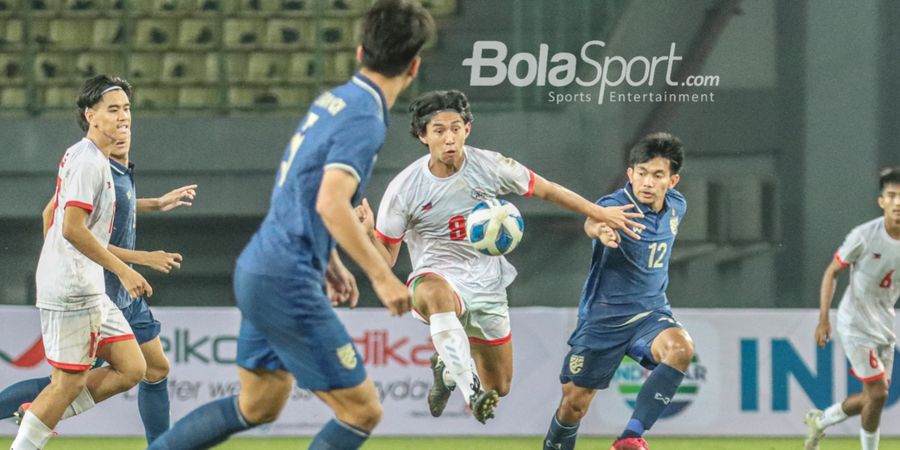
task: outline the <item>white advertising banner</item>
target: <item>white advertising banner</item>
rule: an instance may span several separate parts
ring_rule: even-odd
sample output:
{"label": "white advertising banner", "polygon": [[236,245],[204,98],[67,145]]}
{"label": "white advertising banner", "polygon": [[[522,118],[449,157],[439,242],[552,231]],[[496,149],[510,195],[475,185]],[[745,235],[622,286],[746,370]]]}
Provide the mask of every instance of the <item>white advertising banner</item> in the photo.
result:
{"label": "white advertising banner", "polygon": [[[860,389],[860,383],[847,373],[849,367],[837,342],[819,350],[812,339],[817,317],[815,310],[681,309],[675,315],[696,341],[696,357],[678,393],[652,432],[659,435],[804,435],[803,413],[812,406],[824,407]],[[495,418],[483,426],[466,413],[460,395],[456,393],[442,418],[431,418],[425,400],[432,376],[428,366],[432,348],[428,327],[409,317],[391,318],[385,310],[369,309],[339,312],[366,364],[386,411],[377,432],[383,435],[543,435],[560,399],[559,372],[568,348],[566,341],[576,322],[576,310],[568,308],[513,308],[514,375],[511,393],[502,399]],[[177,419],[203,403],[237,393],[238,386],[234,360],[239,317],[235,308],[158,308],[153,311],[163,325],[162,339],[171,364],[169,383],[173,419]],[[0,307],[0,388],[27,378],[46,376],[50,369],[43,357],[38,312],[32,307]],[[631,415],[633,400],[648,372],[626,358],[608,389],[598,393],[580,429],[583,434],[617,434]],[[59,424],[58,431],[66,435],[144,435],[137,408],[135,390],[108,400],[87,413]],[[251,431],[260,435],[312,435],[331,417],[330,411],[308,392],[296,389],[278,422]],[[900,424],[900,389],[893,387],[881,423]],[[853,418],[829,431],[833,435],[857,435],[859,419]],[[17,429],[11,420],[0,421],[0,434],[13,435]],[[883,435],[900,435],[900,427],[882,426]]]}

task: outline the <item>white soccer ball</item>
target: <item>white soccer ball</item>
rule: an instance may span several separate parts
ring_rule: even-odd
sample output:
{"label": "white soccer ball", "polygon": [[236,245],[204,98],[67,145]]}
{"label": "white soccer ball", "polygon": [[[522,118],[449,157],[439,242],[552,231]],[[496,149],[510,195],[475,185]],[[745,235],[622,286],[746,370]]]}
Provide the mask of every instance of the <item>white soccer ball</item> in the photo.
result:
{"label": "white soccer ball", "polygon": [[495,256],[508,254],[516,247],[523,238],[524,230],[524,222],[520,212],[512,203],[499,199],[490,199],[478,203],[468,215],[466,223],[466,230],[469,241],[475,249],[484,254]]}

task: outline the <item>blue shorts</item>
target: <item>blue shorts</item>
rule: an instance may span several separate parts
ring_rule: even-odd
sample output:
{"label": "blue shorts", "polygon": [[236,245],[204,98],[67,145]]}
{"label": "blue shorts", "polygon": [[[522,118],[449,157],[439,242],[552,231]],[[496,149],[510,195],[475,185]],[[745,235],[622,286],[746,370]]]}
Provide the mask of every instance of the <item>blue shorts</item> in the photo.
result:
{"label": "blue shorts", "polygon": [[138,344],[143,344],[150,341],[159,336],[161,327],[159,321],[155,319],[145,298],[139,297],[133,301],[130,305],[121,310],[132,329]]}
{"label": "blue shorts", "polygon": [[[653,359],[650,349],[654,338],[665,329],[682,326],[673,317],[669,308],[661,308],[635,320],[629,317],[580,317],[576,328],[568,342],[571,348],[564,360],[559,382],[564,384],[571,382],[577,386],[592,389],[606,389],[626,354],[644,367],[652,370],[659,363]],[[629,323],[629,318],[635,321]]]}
{"label": "blue shorts", "polygon": [[321,282],[300,278],[284,278],[254,274],[237,267],[234,276],[234,291],[242,316],[237,352],[237,365],[247,369],[287,370],[293,374],[299,387],[315,391],[326,391],[357,386],[367,379],[363,361],[345,328],[338,318],[323,291]]}

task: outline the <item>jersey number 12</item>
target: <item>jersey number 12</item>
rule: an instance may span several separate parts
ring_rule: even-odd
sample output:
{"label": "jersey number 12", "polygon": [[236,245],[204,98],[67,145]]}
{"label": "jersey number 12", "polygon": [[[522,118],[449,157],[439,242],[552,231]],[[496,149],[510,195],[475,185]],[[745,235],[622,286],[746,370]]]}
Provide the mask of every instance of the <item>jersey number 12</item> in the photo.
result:
{"label": "jersey number 12", "polygon": [[667,243],[663,242],[657,243],[652,243],[648,245],[649,251],[648,267],[652,269],[663,268],[663,261],[665,254],[667,250]]}

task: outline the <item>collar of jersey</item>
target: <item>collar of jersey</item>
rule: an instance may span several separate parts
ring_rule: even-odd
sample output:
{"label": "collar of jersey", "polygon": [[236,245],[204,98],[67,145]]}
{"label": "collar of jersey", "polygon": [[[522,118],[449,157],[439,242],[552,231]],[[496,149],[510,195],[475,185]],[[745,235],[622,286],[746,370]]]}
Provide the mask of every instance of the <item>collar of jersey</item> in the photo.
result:
{"label": "collar of jersey", "polygon": [[129,171],[133,169],[134,165],[133,163],[129,162],[128,167],[126,167],[111,158],[109,159],[110,167],[120,175],[125,175]]}
{"label": "collar of jersey", "polygon": [[465,169],[468,163],[471,154],[468,149],[468,145],[464,145],[463,150],[465,157],[462,164],[457,172],[446,177],[439,177],[432,173],[429,167],[430,157],[430,153],[424,156],[423,160],[424,171],[427,176],[434,180],[440,182],[444,182],[449,181],[454,179],[462,173]]}
{"label": "collar of jersey", "polygon": [[382,110],[382,115],[385,126],[389,126],[389,112],[386,100],[382,91],[373,81],[369,79],[359,72],[357,72],[353,78],[354,84],[356,84],[370,92],[380,105]]}
{"label": "collar of jersey", "polygon": [[[659,214],[650,207],[641,203],[636,201],[634,193],[632,184],[630,182],[626,182],[624,192],[626,196],[633,205],[635,205],[636,210],[637,210],[644,214]],[[664,204],[660,211],[660,213],[666,210],[667,203],[664,199]]]}

